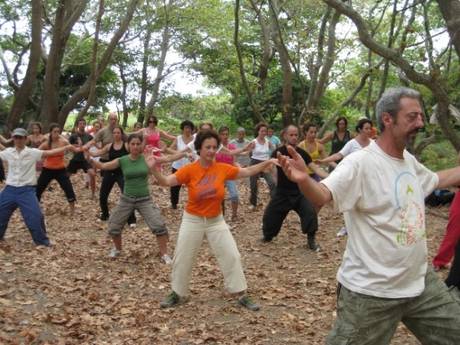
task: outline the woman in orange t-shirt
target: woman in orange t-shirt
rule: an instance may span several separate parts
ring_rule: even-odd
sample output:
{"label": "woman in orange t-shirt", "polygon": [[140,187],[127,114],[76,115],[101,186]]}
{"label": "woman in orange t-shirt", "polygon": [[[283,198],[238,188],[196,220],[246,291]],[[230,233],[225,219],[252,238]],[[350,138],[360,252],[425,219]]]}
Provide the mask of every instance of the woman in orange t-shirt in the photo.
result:
{"label": "woman in orange t-shirt", "polygon": [[[67,174],[65,165],[64,152],[58,154],[46,157],[43,162],[43,166],[39,177],[37,183],[36,191],[38,200],[40,201],[42,194],[48,186],[50,182],[54,179],[57,181],[64,192],[69,203],[71,216],[74,213],[76,197],[70,180]],[[50,131],[48,139],[39,146],[39,150],[49,150],[61,147],[67,146],[72,150],[74,150],[72,145],[69,144],[68,141],[61,137],[61,127],[57,124],[50,124]]]}
{"label": "woman in orange t-shirt", "polygon": [[164,308],[174,306],[185,300],[189,292],[189,283],[193,266],[204,236],[206,237],[216,257],[224,276],[224,283],[227,290],[238,297],[238,303],[251,310],[258,310],[259,306],[253,302],[246,294],[247,285],[236,243],[222,215],[221,204],[225,195],[224,181],[248,177],[260,173],[278,160],[272,159],[246,168],[242,168],[227,164],[216,162],[215,158],[220,142],[218,134],[214,130],[198,131],[194,144],[199,157],[197,161],[181,168],[173,174],[165,176],[156,170],[152,172],[162,186],[172,186],[184,184],[188,187],[189,195],[179,232],[173,263],[172,274],[172,291],[160,305]]}

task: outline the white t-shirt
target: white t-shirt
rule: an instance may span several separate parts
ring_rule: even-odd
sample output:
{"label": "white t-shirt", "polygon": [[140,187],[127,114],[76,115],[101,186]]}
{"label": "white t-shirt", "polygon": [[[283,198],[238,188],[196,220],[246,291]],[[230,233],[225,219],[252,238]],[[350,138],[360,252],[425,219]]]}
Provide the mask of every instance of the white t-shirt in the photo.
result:
{"label": "white t-shirt", "polygon": [[[194,142],[197,134],[193,134],[193,138],[190,142],[186,144],[183,139],[181,134],[176,137],[176,147],[177,151],[182,151],[188,148],[195,154]],[[189,158],[188,157],[184,157],[178,160],[177,160],[172,163],[172,168],[176,169],[177,170],[182,167],[191,162]]]}
{"label": "white t-shirt", "polygon": [[360,144],[356,139],[351,139],[353,140],[348,141],[345,145],[339,152],[343,157],[345,157],[352,153],[360,150],[363,148]]}
{"label": "white t-shirt", "polygon": [[35,148],[26,147],[19,152],[15,147],[10,147],[0,152],[0,158],[8,163],[8,172],[6,180],[6,184],[14,187],[31,186],[35,186],[37,183],[36,172],[36,168],[35,164],[42,159],[42,155],[43,151]]}
{"label": "white t-shirt", "polygon": [[331,192],[336,210],[343,212],[348,233],[348,240],[342,263],[337,274],[337,280],[347,288],[355,292],[385,298],[401,298],[419,296],[424,289],[424,280],[427,268],[427,248],[426,243],[424,198],[437,187],[439,180],[438,176],[419,163],[410,153],[404,150],[404,159],[397,159],[387,154],[373,141],[369,146],[347,156],[327,178],[321,181]]}
{"label": "white t-shirt", "polygon": [[270,145],[269,141],[265,138],[264,140],[265,140],[264,144],[260,144],[257,139],[252,140],[255,144],[255,147],[253,148],[251,158],[256,160],[263,161],[270,159]]}

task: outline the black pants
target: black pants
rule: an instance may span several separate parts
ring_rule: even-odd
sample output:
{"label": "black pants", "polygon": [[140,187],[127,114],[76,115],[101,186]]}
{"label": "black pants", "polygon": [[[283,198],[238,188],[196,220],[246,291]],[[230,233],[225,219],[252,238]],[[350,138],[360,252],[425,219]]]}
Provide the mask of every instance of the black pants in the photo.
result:
{"label": "black pants", "polygon": [[[250,177],[250,204],[254,206],[257,206],[258,193],[258,186],[257,182],[259,178],[259,177],[263,177],[267,183],[271,195],[273,196],[273,192],[276,186],[275,182],[273,180],[272,174],[269,172],[261,172],[261,173],[254,175]],[[251,157],[251,161],[250,166],[263,162],[259,160],[253,159]]]}
{"label": "black pants", "polygon": [[61,188],[64,192],[66,196],[68,202],[75,202],[76,198],[71,182],[68,176],[65,168],[59,169],[50,169],[43,167],[37,182],[36,194],[39,202],[44,191],[52,180],[55,179],[59,184]]}
{"label": "black pants", "polygon": [[[175,208],[177,205],[179,201],[179,200],[181,185],[177,185],[177,186],[170,187],[170,196],[171,206]],[[172,173],[175,173],[177,170],[178,169],[172,168]]]}
{"label": "black pants", "polygon": [[[101,211],[102,216],[108,218],[109,214],[108,203],[108,198],[113,186],[117,183],[119,187],[121,192],[123,191],[124,183],[124,179],[122,173],[115,173],[111,171],[103,171],[102,177],[103,176],[100,188],[99,198]],[[128,220],[128,224],[135,224],[136,220],[134,212],[130,216]]]}
{"label": "black pants", "polygon": [[271,240],[278,235],[283,222],[290,210],[294,211],[299,215],[301,222],[301,227],[302,233],[306,234],[310,237],[314,237],[318,227],[318,221],[315,209],[311,203],[298,191],[293,191],[276,188],[271,199],[264,212],[263,219],[263,235],[266,240]]}
{"label": "black pants", "polygon": [[0,160],[0,182],[2,182],[6,179],[5,174],[3,163],[1,159]]}
{"label": "black pants", "polygon": [[445,282],[446,282],[447,286],[455,286],[460,289],[460,241],[458,241],[456,247],[454,259],[448,276]]}

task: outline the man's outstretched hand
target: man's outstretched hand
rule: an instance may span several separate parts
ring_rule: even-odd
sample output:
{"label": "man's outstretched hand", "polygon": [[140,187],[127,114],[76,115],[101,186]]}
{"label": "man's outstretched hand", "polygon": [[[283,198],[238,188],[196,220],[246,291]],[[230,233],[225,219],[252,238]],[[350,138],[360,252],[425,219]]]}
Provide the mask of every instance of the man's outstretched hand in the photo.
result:
{"label": "man's outstretched hand", "polygon": [[289,156],[284,156],[278,152],[277,156],[279,164],[288,178],[294,182],[298,183],[307,178],[308,178],[307,169],[305,162],[299,153],[291,146],[287,146]]}

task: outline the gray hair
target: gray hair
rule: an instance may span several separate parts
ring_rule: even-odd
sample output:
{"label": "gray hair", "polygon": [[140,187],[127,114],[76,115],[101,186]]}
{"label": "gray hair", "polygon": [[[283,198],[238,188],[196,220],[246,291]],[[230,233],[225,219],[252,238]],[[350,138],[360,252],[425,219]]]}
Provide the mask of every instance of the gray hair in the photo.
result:
{"label": "gray hair", "polygon": [[376,105],[376,114],[378,126],[380,131],[383,132],[385,128],[382,119],[383,113],[388,113],[395,119],[397,114],[400,109],[400,100],[403,98],[408,98],[417,99],[421,105],[422,101],[421,94],[416,90],[405,87],[397,87],[395,88],[391,88],[385,91],[382,95]]}
{"label": "gray hair", "polygon": [[245,132],[245,129],[242,127],[238,127],[237,130],[237,132]]}

